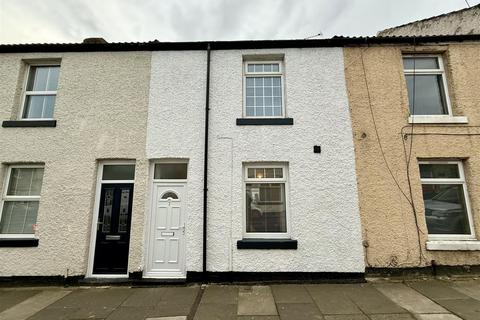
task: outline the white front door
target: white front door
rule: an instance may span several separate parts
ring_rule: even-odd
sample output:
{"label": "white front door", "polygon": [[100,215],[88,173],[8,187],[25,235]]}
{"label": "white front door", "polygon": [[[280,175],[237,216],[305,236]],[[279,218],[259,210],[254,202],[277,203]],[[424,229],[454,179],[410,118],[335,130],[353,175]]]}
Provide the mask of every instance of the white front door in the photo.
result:
{"label": "white front door", "polygon": [[185,278],[185,273],[185,202],[184,198],[185,192],[185,184],[174,184],[154,183],[153,190],[153,199],[151,211],[149,239],[146,266],[146,277],[165,278]]}

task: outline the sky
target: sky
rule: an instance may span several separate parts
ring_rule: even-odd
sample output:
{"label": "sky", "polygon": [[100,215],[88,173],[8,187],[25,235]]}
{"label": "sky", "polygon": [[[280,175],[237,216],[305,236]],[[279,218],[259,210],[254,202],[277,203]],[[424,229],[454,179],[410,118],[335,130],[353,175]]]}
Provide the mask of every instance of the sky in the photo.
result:
{"label": "sky", "polygon": [[[324,39],[335,35],[354,36],[374,35],[377,31],[416,20],[464,8],[468,5],[465,0],[175,0],[0,0],[0,43],[56,43],[79,42],[88,37],[102,37],[109,42],[129,42],[158,40],[163,41],[237,40],[246,39],[301,39],[321,33]],[[478,4],[480,0],[467,0],[471,6]]]}

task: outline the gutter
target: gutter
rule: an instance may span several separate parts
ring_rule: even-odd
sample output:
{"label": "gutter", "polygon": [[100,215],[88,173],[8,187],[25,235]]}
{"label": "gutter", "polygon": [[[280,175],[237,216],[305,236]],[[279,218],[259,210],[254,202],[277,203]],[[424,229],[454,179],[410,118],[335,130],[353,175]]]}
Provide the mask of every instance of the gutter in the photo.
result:
{"label": "gutter", "polygon": [[203,275],[206,279],[207,263],[207,212],[208,182],[208,149],[209,141],[208,137],[209,129],[209,102],[210,80],[210,64],[211,46],[209,42],[207,45],[207,62],[206,85],[205,108],[205,123],[204,158],[204,176],[203,199],[203,260],[202,264],[203,268]]}

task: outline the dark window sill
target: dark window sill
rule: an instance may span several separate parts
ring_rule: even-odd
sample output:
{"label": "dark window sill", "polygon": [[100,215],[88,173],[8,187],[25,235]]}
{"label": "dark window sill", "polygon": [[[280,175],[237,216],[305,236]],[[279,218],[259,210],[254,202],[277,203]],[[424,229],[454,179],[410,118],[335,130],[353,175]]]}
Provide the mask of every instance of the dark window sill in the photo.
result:
{"label": "dark window sill", "polygon": [[293,122],[293,118],[237,118],[236,120],[236,124],[239,125],[293,125],[294,121]]}
{"label": "dark window sill", "polygon": [[20,239],[16,238],[8,239],[4,238],[6,239],[0,239],[0,247],[38,247],[39,241],[38,239],[28,238],[30,239]]}
{"label": "dark window sill", "polygon": [[2,127],[6,128],[9,127],[56,127],[56,120],[6,120],[2,122]]}
{"label": "dark window sill", "polygon": [[285,239],[243,239],[237,241],[237,248],[240,249],[294,249],[296,250],[298,246],[297,240]]}

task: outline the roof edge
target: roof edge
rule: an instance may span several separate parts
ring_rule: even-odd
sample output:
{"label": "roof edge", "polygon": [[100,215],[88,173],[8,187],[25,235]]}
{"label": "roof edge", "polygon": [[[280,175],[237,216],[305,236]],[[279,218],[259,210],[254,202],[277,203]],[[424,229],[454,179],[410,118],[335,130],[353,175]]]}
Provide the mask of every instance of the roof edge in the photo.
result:
{"label": "roof edge", "polygon": [[397,44],[412,44],[450,42],[480,41],[480,34],[469,34],[467,35],[410,36],[398,36],[350,37],[336,36],[326,39],[303,39],[281,40],[256,40],[222,41],[182,42],[161,42],[157,41],[143,42],[115,43],[78,43],[8,44],[0,45],[0,53],[44,52],[71,52],[124,51],[178,51],[205,50],[209,44],[212,50],[255,49],[286,48],[340,47],[362,45]]}

